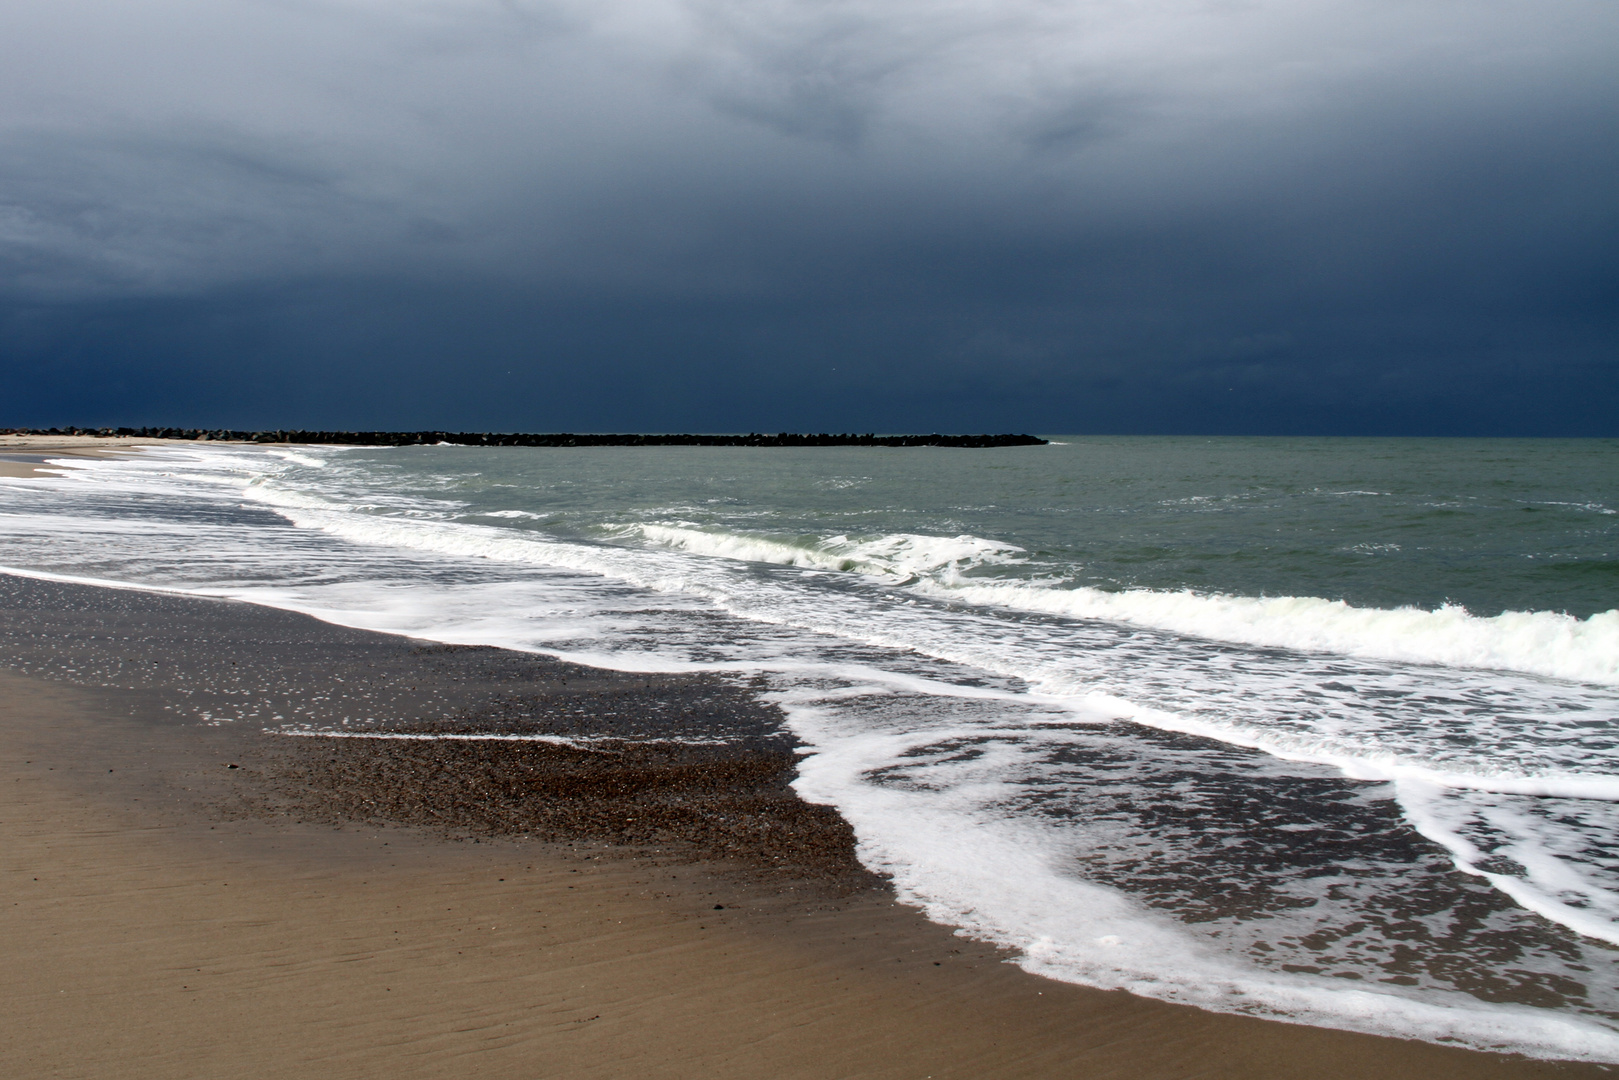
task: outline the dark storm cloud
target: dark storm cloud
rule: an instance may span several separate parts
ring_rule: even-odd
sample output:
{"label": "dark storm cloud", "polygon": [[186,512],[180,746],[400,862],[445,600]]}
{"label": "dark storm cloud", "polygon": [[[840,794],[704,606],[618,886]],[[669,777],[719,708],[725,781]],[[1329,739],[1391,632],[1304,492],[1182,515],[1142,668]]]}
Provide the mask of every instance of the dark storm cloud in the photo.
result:
{"label": "dark storm cloud", "polygon": [[116,4],[72,1],[0,14],[0,350],[14,398],[5,421],[548,427],[1007,427],[1154,430],[1616,431],[1615,15],[1607,4],[1291,3],[808,2],[440,3],[301,2]]}

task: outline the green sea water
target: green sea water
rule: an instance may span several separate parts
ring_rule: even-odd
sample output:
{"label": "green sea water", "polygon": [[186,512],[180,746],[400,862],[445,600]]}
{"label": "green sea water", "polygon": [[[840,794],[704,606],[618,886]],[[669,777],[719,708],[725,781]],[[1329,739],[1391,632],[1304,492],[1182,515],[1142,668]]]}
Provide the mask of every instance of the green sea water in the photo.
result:
{"label": "green sea water", "polygon": [[1051,446],[990,450],[827,448],[801,449],[669,448],[511,451],[448,447],[352,452],[343,467],[366,465],[353,496],[386,510],[419,496],[418,507],[474,521],[493,511],[534,514],[505,524],[570,537],[599,538],[652,521],[724,536],[759,537],[812,550],[834,536],[857,542],[891,535],[970,536],[1025,549],[1023,560],[963,571],[1013,579],[1053,579],[1105,589],[1190,590],[1246,596],[1315,596],[1372,607],[1461,605],[1478,616],[1510,611],[1556,611],[1582,618],[1619,605],[1619,440],[1536,440],[1055,437]]}

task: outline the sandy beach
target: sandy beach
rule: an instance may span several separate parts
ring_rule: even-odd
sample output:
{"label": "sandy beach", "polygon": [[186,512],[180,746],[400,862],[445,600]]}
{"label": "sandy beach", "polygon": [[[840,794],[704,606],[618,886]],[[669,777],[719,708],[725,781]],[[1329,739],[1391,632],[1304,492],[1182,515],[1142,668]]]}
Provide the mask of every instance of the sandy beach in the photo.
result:
{"label": "sandy beach", "polygon": [[[852,862],[846,827],[824,808],[804,807],[784,786],[779,730],[742,688],[614,675],[494,650],[446,650],[244,605],[6,578],[0,604],[0,857],[3,861],[6,1030],[0,1038],[0,1070],[8,1075],[168,1077],[273,1076],[1308,1077],[1522,1077],[1607,1075],[1604,1067],[1547,1063],[1210,1013],[1038,979],[904,907]],[[555,745],[265,737],[257,724],[200,722],[213,700],[254,688],[269,702],[307,698],[318,685],[330,709],[398,718],[399,730],[537,730],[632,736],[651,747],[625,764],[577,768],[582,752]],[[656,744],[699,718],[734,732],[736,748],[701,755]],[[527,801],[494,781],[515,771],[536,786]]]}
{"label": "sandy beach", "polygon": [[88,436],[56,436],[0,434],[0,477],[28,477],[51,474],[40,469],[47,458],[70,456],[103,456],[144,446],[161,444],[161,440],[136,438]]}

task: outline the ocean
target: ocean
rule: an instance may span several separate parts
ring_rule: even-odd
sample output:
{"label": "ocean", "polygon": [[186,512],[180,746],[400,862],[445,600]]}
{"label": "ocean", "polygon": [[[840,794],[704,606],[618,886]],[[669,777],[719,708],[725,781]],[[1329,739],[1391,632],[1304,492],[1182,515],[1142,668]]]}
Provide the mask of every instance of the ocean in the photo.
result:
{"label": "ocean", "polygon": [[[1545,1056],[1619,1062],[1619,442],[1596,440],[1057,438],[1048,446],[977,450],[930,448],[297,448],[171,444],[115,458],[60,457],[52,478],[0,479],[0,567],[14,573],[241,599],[352,626],[454,643],[496,645],[627,671],[717,671],[746,681],[779,706],[802,749],[798,793],[836,807],[857,831],[860,858],[932,919],[1012,949],[1021,966],[1048,977],[1227,1012]],[[301,731],[300,720],[244,702],[201,719]],[[366,731],[391,717],[353,715],[350,730]]]}

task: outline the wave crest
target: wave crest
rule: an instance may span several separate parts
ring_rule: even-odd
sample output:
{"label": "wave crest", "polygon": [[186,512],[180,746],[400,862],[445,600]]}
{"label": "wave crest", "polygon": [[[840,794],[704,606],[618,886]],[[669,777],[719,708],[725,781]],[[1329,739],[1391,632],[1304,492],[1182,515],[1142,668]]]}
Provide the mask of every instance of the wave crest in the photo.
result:
{"label": "wave crest", "polygon": [[1071,618],[1106,620],[1246,645],[1332,653],[1361,658],[1520,672],[1589,683],[1619,684],[1619,610],[1608,610],[1583,620],[1556,611],[1507,612],[1491,617],[1476,616],[1456,604],[1431,610],[1409,607],[1391,609],[1355,607],[1343,601],[1312,597],[1248,597],[1147,590],[1112,592],[1087,587],[1053,588],[1031,583],[953,583],[919,582],[914,588],[937,598]]}
{"label": "wave crest", "polygon": [[679,524],[635,524],[618,527],[611,532],[615,539],[637,539],[652,545],[691,554],[839,572],[859,573],[899,583],[914,581],[943,570],[1024,562],[1027,556],[1023,548],[969,535],[942,537],[900,533],[861,540],[847,536],[783,538],[706,529],[683,523]]}
{"label": "wave crest", "polygon": [[1582,619],[1552,611],[1505,612],[1495,616],[1476,616],[1457,604],[1434,609],[1356,607],[1344,601],[1308,596],[1257,597],[1146,589],[1111,591],[1090,587],[1067,587],[1047,581],[994,579],[992,567],[1028,563],[1025,549],[972,535],[941,537],[899,533],[860,540],[846,536],[783,538],[706,529],[684,524],[630,524],[614,529],[614,536],[695,555],[863,574],[945,601],[1062,617],[1121,623],[1236,644],[1336,654],[1360,658],[1489,670],[1505,670],[1588,683],[1619,685],[1619,608]]}

